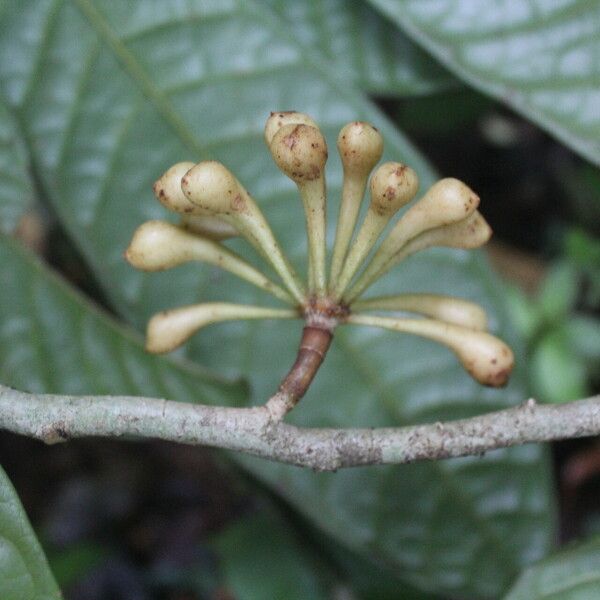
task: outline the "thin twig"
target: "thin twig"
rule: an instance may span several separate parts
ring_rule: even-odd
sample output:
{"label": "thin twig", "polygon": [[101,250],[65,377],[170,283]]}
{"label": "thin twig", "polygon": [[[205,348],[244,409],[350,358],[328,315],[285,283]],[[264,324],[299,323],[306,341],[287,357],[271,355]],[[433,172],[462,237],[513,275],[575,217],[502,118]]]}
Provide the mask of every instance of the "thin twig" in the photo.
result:
{"label": "thin twig", "polygon": [[379,464],[395,464],[479,454],[495,449],[528,443],[596,435],[600,434],[600,396],[559,405],[539,405],[532,399],[516,407],[471,418],[444,423],[396,428],[362,429],[325,429],[301,428],[273,420],[266,407],[246,408],[215,407],[140,397],[47,395],[23,393],[0,385],[0,428],[51,443],[82,437],[128,437],[140,439],[159,439],[188,444],[217,447],[244,452],[273,460],[323,471],[332,471],[344,467]]}

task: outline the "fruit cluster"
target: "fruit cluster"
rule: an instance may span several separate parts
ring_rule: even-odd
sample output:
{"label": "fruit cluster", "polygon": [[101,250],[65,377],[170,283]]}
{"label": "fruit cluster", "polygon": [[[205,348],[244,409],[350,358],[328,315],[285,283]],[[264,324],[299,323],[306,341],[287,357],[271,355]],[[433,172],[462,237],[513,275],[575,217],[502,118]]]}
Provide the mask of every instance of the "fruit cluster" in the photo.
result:
{"label": "fruit cluster", "polygon": [[[513,354],[505,343],[488,333],[486,314],[480,307],[463,299],[431,294],[408,294],[362,299],[363,292],[398,263],[418,251],[436,246],[470,249],[483,245],[491,235],[490,227],[478,211],[479,198],[468,186],[453,178],[442,179],[402,213],[367,263],[367,257],[394,216],[415,197],[419,184],[417,175],[410,167],[395,161],[382,164],[369,176],[383,154],[383,139],[376,128],[365,122],[349,122],[339,133],[337,144],[344,170],[342,196],[330,268],[327,269],[325,164],[328,156],[326,140],[312,118],[299,112],[272,112],[265,126],[265,141],[279,169],[296,183],[304,207],[308,242],[308,282],[302,281],[283,252],[259,206],[230,171],[220,163],[212,161],[178,163],[165,172],[153,187],[156,197],[165,207],[181,216],[179,226],[163,221],[149,221],[137,229],[125,256],[135,268],[151,271],[168,269],[193,260],[216,265],[248,281],[290,306],[284,309],[224,303],[206,303],[164,311],[154,316],[148,324],[147,349],[152,352],[169,352],[183,343],[201,327],[221,321],[241,319],[303,318],[309,328],[332,332],[335,326],[349,324],[375,326],[425,337],[450,347],[467,371],[480,383],[493,386],[505,385],[513,366]],[[242,236],[270,263],[280,280],[278,284],[225,246],[222,241],[237,234]],[[361,203],[369,182],[370,202],[363,221],[355,234]],[[378,316],[371,311],[394,311],[418,316]]]}

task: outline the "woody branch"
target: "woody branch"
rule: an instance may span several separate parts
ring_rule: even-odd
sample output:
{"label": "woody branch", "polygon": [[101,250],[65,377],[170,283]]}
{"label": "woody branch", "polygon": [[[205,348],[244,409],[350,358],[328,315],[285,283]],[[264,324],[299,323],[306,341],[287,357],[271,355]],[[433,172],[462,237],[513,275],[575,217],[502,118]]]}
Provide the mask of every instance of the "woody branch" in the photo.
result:
{"label": "woody branch", "polygon": [[322,471],[331,471],[345,467],[381,464],[396,464],[480,454],[496,449],[522,444],[596,435],[600,434],[600,396],[558,405],[545,405],[529,400],[516,407],[471,418],[442,423],[397,428],[359,429],[302,428],[273,419],[267,407],[241,408],[214,407],[142,397],[49,395],[25,393],[0,385],[0,429],[35,438],[50,444],[83,437],[126,437],[138,439],[159,439],[179,443],[223,448],[243,452],[272,460]]}

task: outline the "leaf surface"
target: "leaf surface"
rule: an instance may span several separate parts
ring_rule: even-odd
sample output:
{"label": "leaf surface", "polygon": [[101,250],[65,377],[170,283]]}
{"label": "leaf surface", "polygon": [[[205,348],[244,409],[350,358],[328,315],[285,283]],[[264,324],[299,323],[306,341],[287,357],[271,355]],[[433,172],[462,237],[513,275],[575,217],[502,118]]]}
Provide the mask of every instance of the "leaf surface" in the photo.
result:
{"label": "leaf surface", "polygon": [[6,104],[0,101],[0,232],[8,233],[13,231],[16,227],[20,218],[30,205],[33,198],[33,192],[31,182],[29,177],[26,152],[18,125]]}
{"label": "leaf surface", "polygon": [[[262,142],[262,128],[269,110],[294,108],[310,113],[324,128],[331,150],[340,127],[347,121],[366,118],[381,129],[386,141],[386,158],[405,161],[416,168],[425,187],[433,180],[431,170],[402,135],[379,112],[333,71],[317,50],[301,45],[282,19],[264,4],[249,2],[161,2],[148,11],[146,2],[122,3],[48,0],[22,3],[0,25],[0,82],[27,127],[40,177],[61,220],[89,262],[118,313],[140,329],[154,311],[203,299],[265,303],[267,296],[218,272],[191,265],[159,274],[140,274],[124,263],[122,254],[134,229],[145,220],[167,216],[152,197],[151,183],[175,161],[213,157],[226,163],[255,196],[300,272],[305,270],[304,216],[293,185],[277,172]],[[539,446],[498,451],[486,457],[407,466],[355,469],[333,474],[318,474],[246,458],[236,457],[305,515],[345,545],[388,566],[414,585],[444,593],[496,597],[524,564],[542,556],[549,546],[554,524],[548,461]],[[322,372],[292,419],[299,423],[326,426],[398,425],[470,415],[511,405],[526,398],[521,371],[505,391],[483,389],[468,379],[448,352],[426,342],[379,331],[340,329]],[[300,322],[262,322],[213,326],[196,337],[186,350],[188,357],[230,375],[245,375],[250,382],[253,404],[265,401],[293,361],[301,329]],[[432,252],[410,261],[380,286],[380,291],[426,291],[457,294],[480,302],[490,311],[492,327],[520,348],[506,323],[501,287],[479,255]],[[341,164],[332,150],[328,170],[331,215],[336,215],[341,179]],[[127,355],[106,358],[117,373]],[[40,382],[39,387],[53,389],[62,382],[58,372],[55,381]],[[140,378],[141,390],[153,388],[148,377]],[[238,241],[232,245],[256,260]],[[244,402],[243,397],[232,395],[230,404]],[[41,355],[55,347],[49,341]]]}
{"label": "leaf surface", "polygon": [[594,600],[600,596],[600,538],[599,536],[556,553],[525,571],[519,578],[509,593],[505,596],[505,600]]}
{"label": "leaf surface", "polygon": [[121,326],[89,302],[40,262],[10,239],[0,236],[0,288],[0,381],[22,391],[79,395],[130,394],[220,405],[227,401],[241,401],[247,395],[243,383],[228,381],[188,362],[168,360],[147,354],[143,348],[141,336]]}
{"label": "leaf surface", "polygon": [[16,493],[5,471],[0,466],[0,599],[5,600],[58,600],[62,597],[48,566],[46,558]]}
{"label": "leaf surface", "polygon": [[508,105],[541,126],[594,164],[600,165],[600,4],[591,0],[507,0],[491,3],[468,0],[368,0],[417,43],[434,56],[459,78]]}
{"label": "leaf surface", "polygon": [[[267,598],[285,598],[291,600],[303,600],[309,598],[317,600],[324,600],[330,596],[327,592],[324,577],[319,577],[320,571],[315,559],[294,537],[294,531],[275,513],[260,513],[238,520],[219,533],[214,542],[227,589],[239,600],[261,600]],[[325,571],[324,565],[320,569]]]}
{"label": "leaf surface", "polygon": [[297,0],[293,2],[282,0],[267,0],[270,5],[287,23],[290,30],[303,45],[315,49],[323,58],[328,60],[339,76],[370,93],[400,96],[428,94],[455,85],[456,81],[447,71],[392,24],[366,3],[340,0]]}

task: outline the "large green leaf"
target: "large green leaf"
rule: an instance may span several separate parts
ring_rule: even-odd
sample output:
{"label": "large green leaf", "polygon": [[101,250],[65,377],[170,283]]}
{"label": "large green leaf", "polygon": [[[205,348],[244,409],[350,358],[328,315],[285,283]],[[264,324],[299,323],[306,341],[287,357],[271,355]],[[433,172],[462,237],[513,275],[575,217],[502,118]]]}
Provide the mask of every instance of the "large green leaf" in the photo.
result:
{"label": "large green leaf", "polygon": [[467,0],[369,0],[418,43],[431,53],[460,78],[512,107],[550,132],[563,142],[596,164],[600,164],[600,4],[594,0],[508,0],[492,3]]}
{"label": "large green leaf", "polygon": [[[304,267],[303,213],[291,183],[276,171],[262,142],[262,127],[269,109],[294,108],[311,113],[323,126],[332,147],[340,125],[357,117],[377,123],[386,138],[387,156],[415,165],[425,185],[431,181],[432,173],[410,145],[380,114],[328,66],[315,49],[302,46],[278,16],[261,3],[159,2],[99,3],[46,0],[18,3],[0,25],[0,83],[26,126],[35,166],[58,215],[94,269],[107,294],[121,315],[140,328],[155,310],[204,298],[264,302],[263,295],[210,269],[189,266],[156,275],[139,274],[125,264],[121,256],[133,229],[145,219],[165,216],[150,191],[152,181],[174,161],[211,156],[224,161],[259,200],[284,245],[299,266]],[[486,457],[407,466],[357,469],[336,474],[318,474],[250,459],[239,459],[319,526],[351,548],[370,556],[420,587],[472,596],[496,596],[523,564],[544,555],[552,537],[554,519],[547,460],[535,446],[496,452]],[[526,397],[521,372],[505,391],[483,389],[468,379],[448,352],[425,342],[377,331],[339,331],[324,369],[292,419],[312,425],[394,425],[468,415],[509,405]],[[188,356],[230,374],[244,374],[249,378],[255,403],[264,401],[293,360],[300,323],[266,323],[217,326],[197,337],[188,349]],[[493,327],[519,345],[506,329],[501,288],[480,257],[459,253],[433,252],[404,266],[401,281],[390,278],[381,288],[454,292],[482,302],[491,313]],[[342,173],[338,158],[332,155],[328,173],[334,215]]]}
{"label": "large green leaf", "polygon": [[596,537],[590,540],[557,553],[526,570],[521,576],[504,600],[595,600],[600,597],[600,537]]}
{"label": "large green leaf", "polygon": [[48,566],[45,556],[16,493],[4,470],[0,466],[0,599],[5,600],[58,600],[62,597]]}
{"label": "large green leaf", "polygon": [[25,148],[15,119],[4,102],[0,101],[0,231],[6,233],[14,230],[20,218],[30,205],[33,199],[33,193],[28,171]]}
{"label": "large green leaf", "polygon": [[365,3],[340,0],[297,0],[293,2],[282,0],[266,0],[289,24],[290,29],[304,45],[317,49],[324,59],[328,59],[339,76],[371,93],[380,94],[407,95],[424,94],[448,87],[456,81],[439,64],[372,8]]}

